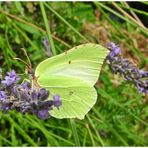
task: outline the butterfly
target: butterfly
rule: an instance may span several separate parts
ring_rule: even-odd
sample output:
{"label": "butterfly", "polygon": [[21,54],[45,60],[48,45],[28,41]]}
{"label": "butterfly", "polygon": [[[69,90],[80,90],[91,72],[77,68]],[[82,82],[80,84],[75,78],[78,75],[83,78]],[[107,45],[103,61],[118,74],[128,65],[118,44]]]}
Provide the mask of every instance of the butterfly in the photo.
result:
{"label": "butterfly", "polygon": [[55,108],[49,113],[53,116],[60,119],[65,118],[74,118],[83,119],[85,116],[90,110],[96,102],[97,98],[97,93],[94,87],[94,86],[97,81],[104,61],[109,52],[108,49],[100,45],[91,43],[86,43],[88,44],[83,44],[75,47],[61,54],[54,56],[43,61],[39,64],[37,66],[35,70],[35,77],[37,77],[37,82],[41,87],[45,88],[51,92],[53,94],[59,94],[62,100],[62,105],[59,110]]}

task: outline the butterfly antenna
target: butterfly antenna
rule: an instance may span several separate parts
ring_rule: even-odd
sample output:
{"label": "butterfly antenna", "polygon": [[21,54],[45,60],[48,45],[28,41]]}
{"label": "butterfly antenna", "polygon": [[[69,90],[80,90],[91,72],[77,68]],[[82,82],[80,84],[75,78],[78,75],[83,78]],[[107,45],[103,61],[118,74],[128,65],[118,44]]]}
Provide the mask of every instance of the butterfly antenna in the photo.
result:
{"label": "butterfly antenna", "polygon": [[[23,51],[27,58],[29,65],[29,67],[32,67],[32,65],[29,57],[25,49],[23,48],[20,49]],[[28,65],[28,64],[27,63],[27,65]]]}
{"label": "butterfly antenna", "polygon": [[28,63],[21,59],[16,57],[17,58],[12,58],[19,61],[20,61],[25,64],[25,65],[29,67]]}
{"label": "butterfly antenna", "polygon": [[[28,67],[29,67],[28,63],[27,63],[21,59],[16,57],[17,58],[12,58],[14,59],[22,62],[23,63]],[[24,75],[26,73],[21,73],[23,74],[17,74],[20,75]]]}

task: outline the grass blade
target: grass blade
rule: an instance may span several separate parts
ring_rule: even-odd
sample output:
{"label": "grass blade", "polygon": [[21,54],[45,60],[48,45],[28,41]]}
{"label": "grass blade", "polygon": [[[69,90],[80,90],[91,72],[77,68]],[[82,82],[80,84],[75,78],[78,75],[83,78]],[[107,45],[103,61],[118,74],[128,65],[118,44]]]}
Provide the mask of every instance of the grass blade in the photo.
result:
{"label": "grass blade", "polygon": [[80,142],[78,134],[76,128],[75,119],[69,119],[72,130],[73,136],[75,141],[75,145],[78,146],[80,146]]}
{"label": "grass blade", "polygon": [[104,142],[98,133],[98,132],[95,128],[95,124],[94,126],[93,122],[89,116],[90,115],[86,115],[86,116],[88,120],[95,132],[101,145],[101,146],[105,146]]}
{"label": "grass blade", "polygon": [[86,127],[90,136],[90,138],[92,142],[92,146],[96,146],[93,136],[91,132],[88,124],[86,124]]}
{"label": "grass blade", "polygon": [[49,42],[51,46],[51,48],[53,55],[56,55],[56,51],[52,37],[50,29],[48,22],[47,16],[45,11],[44,4],[43,2],[40,2],[40,6],[42,14],[44,21],[46,29]]}
{"label": "grass blade", "polygon": [[7,116],[7,119],[11,122],[9,123],[13,124],[16,129],[24,138],[28,143],[30,143],[31,146],[38,146],[36,144],[32,139],[20,126],[21,125],[19,125],[9,116]]}
{"label": "grass blade", "polygon": [[79,32],[68,22],[59,14],[49,5],[46,3],[45,2],[45,6],[51,11],[62,21],[70,28],[78,35],[84,40],[88,42],[90,42]]}

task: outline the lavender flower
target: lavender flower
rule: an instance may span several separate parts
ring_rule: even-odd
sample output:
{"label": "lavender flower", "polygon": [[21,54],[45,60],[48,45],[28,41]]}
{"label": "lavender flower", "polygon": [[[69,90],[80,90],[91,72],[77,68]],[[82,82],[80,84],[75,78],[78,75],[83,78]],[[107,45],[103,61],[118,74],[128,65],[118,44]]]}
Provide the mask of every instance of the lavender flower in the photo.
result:
{"label": "lavender flower", "polygon": [[54,95],[53,98],[54,99],[53,102],[54,106],[58,108],[62,105],[62,103],[60,99],[60,96],[58,95]]}
{"label": "lavender flower", "polygon": [[47,38],[45,38],[42,42],[44,46],[47,56],[50,57],[52,56],[51,48]]}
{"label": "lavender flower", "polygon": [[108,50],[109,48],[110,52],[108,56],[109,59],[112,59],[121,52],[120,48],[114,43],[112,42],[108,45]]}
{"label": "lavender flower", "polygon": [[124,77],[127,82],[133,82],[141,94],[142,93],[148,93],[148,72],[143,70],[140,70],[136,67],[130,62],[126,59],[125,59],[121,56],[119,55],[121,50],[120,49],[119,47],[114,44],[116,43],[110,43],[108,46],[108,48],[110,51],[109,55],[107,57],[107,61],[109,61],[109,65],[114,74],[120,73],[119,74]]}
{"label": "lavender flower", "polygon": [[61,107],[61,103],[60,96],[58,95],[55,103],[55,100],[48,100],[49,95],[49,91],[44,88],[34,88],[28,81],[24,81],[22,84],[18,84],[18,82],[20,79],[13,69],[12,71],[7,73],[7,75],[3,78],[5,79],[1,81],[2,85],[0,85],[0,109],[5,112],[6,112],[9,110],[16,110],[19,112],[24,113],[22,114],[29,113],[34,114],[39,117],[39,118],[44,120],[50,117],[50,115],[49,111],[53,109],[53,106],[57,107],[59,109],[60,105]]}
{"label": "lavender flower", "polygon": [[31,89],[31,86],[29,82],[27,81],[23,82],[21,85],[24,89],[28,90]]}
{"label": "lavender flower", "polygon": [[10,71],[12,72],[7,72],[7,76],[6,74],[4,81],[3,79],[2,84],[3,84],[7,87],[8,87],[17,83],[20,79],[20,77],[16,74],[14,70]]}
{"label": "lavender flower", "polygon": [[148,71],[140,70],[140,76],[143,77],[148,77]]}
{"label": "lavender flower", "polygon": [[0,91],[0,101],[4,102],[5,100],[5,98],[6,100],[8,96],[6,95],[5,91]]}
{"label": "lavender flower", "polygon": [[45,120],[45,119],[49,118],[50,115],[47,109],[43,109],[45,110],[40,110],[38,113],[38,117],[41,119]]}
{"label": "lavender flower", "polygon": [[44,100],[48,98],[49,94],[49,93],[50,92],[45,90],[47,89],[44,88],[40,89],[40,90],[38,94],[38,98],[41,100]]}

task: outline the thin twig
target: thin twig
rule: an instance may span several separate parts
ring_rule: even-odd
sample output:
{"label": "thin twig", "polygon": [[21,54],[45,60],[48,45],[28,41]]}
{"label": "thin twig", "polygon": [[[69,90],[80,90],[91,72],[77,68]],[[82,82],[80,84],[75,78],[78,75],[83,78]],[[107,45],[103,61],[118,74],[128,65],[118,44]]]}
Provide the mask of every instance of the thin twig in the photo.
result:
{"label": "thin twig", "polygon": [[130,7],[127,2],[123,2],[128,9],[129,7],[129,10],[135,19],[143,26],[144,26],[144,25],[136,14],[135,12],[130,9]]}
{"label": "thin twig", "polygon": [[121,8],[114,2],[112,2],[113,6],[117,8],[122,14],[126,16],[138,25],[147,31],[148,31],[148,29],[144,26],[140,24],[142,23],[140,23],[132,17]]}

